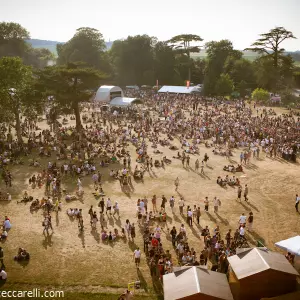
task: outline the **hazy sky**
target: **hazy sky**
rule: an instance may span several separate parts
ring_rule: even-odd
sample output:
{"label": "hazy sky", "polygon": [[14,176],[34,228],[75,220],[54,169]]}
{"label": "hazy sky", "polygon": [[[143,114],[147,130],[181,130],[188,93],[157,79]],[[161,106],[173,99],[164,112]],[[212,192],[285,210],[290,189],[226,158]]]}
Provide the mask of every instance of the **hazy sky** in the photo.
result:
{"label": "hazy sky", "polygon": [[149,1],[137,0],[0,0],[0,21],[9,21],[18,22],[30,32],[32,38],[62,41],[66,41],[74,35],[76,29],[80,27],[92,27],[100,30],[106,41],[125,38],[129,35],[145,34],[158,37],[159,40],[166,40],[177,34],[190,33],[199,35],[207,42],[213,40],[230,39],[238,50],[248,46],[257,38],[259,33],[263,33],[276,26],[282,26],[293,32],[298,39],[286,41],[283,45],[287,50],[300,50],[300,0],[192,0],[188,1],[178,0],[153,0]]}

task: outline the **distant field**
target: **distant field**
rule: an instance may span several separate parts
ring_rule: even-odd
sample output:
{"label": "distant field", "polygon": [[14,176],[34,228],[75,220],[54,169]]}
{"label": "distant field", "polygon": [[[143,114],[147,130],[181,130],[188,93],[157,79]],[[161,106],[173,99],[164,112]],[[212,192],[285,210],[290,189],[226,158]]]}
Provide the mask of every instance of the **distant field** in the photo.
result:
{"label": "distant field", "polygon": [[[254,52],[250,51],[242,51],[243,53],[243,57],[251,61],[255,60],[257,58],[258,54]],[[207,57],[207,53],[206,50],[202,50],[200,53],[193,53],[190,55],[194,58],[200,58],[202,59]]]}

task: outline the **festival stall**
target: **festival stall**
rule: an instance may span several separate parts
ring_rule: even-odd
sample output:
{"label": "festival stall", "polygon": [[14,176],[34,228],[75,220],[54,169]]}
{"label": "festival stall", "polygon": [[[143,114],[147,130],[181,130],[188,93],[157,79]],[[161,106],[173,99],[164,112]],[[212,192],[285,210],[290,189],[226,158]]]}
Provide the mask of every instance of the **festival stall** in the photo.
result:
{"label": "festival stall", "polygon": [[263,297],[273,297],[296,291],[297,278],[299,274],[287,260],[284,255],[279,253],[270,251],[265,248],[247,248],[245,249],[238,249],[237,254],[228,258],[230,266],[229,277],[229,284],[235,300],[259,300]]}
{"label": "festival stall", "polygon": [[211,271],[204,267],[194,267],[187,266],[183,267],[174,268],[174,272],[167,274],[163,276],[164,298],[166,300],[182,299],[187,300],[220,300],[218,299],[234,300],[225,274],[220,273]]}

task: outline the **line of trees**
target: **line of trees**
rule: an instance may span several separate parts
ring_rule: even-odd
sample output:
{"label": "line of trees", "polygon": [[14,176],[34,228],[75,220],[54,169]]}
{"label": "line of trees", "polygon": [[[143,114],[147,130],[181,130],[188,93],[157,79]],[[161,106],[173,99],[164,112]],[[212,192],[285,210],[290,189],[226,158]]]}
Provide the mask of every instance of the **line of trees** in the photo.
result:
{"label": "line of trees", "polygon": [[[256,88],[261,88],[274,92],[285,90],[289,90],[296,85],[300,85],[300,68],[296,69],[292,56],[284,54],[283,42],[288,39],[295,39],[293,33],[281,27],[277,27],[264,34],[247,49],[258,52],[259,56],[252,62],[244,58],[242,52],[233,48],[232,42],[228,40],[214,41],[203,43],[203,39],[199,35],[185,34],[176,36],[167,41],[158,41],[157,38],[146,35],[129,36],[127,39],[115,41],[110,50],[106,51],[104,38],[97,29],[86,27],[79,28],[71,39],[64,44],[57,44],[57,51],[58,55],[55,66],[48,66],[48,62],[55,59],[50,51],[46,49],[34,49],[25,41],[31,37],[27,30],[18,24],[2,22],[0,26],[0,101],[1,121],[7,120],[14,120],[18,137],[21,143],[20,116],[38,113],[45,101],[51,100],[60,111],[71,111],[75,114],[77,130],[81,129],[79,110],[79,102],[87,101],[98,87],[105,82],[122,86],[131,85],[154,85],[158,79],[160,85],[183,85],[187,79],[195,84],[204,83],[204,95],[216,95],[223,96],[238,93],[242,98]],[[192,54],[200,52],[204,48],[208,54],[205,59],[194,59]]]}

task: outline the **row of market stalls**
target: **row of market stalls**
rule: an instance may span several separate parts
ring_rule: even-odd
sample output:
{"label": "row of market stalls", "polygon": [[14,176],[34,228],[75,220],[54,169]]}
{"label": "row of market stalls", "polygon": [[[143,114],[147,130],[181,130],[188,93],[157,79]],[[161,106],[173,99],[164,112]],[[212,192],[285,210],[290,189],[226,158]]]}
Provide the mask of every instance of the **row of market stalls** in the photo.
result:
{"label": "row of market stalls", "polygon": [[[189,300],[288,300],[295,300],[300,299],[300,291],[297,291],[297,280],[299,280],[299,274],[284,255],[277,252],[271,251],[264,247],[259,247],[255,248],[238,249],[237,254],[228,258],[229,266],[229,271],[227,275],[209,270],[204,266],[189,266],[174,268],[174,272],[163,276],[164,294],[164,300],[170,300],[180,299]],[[276,246],[292,253],[300,258],[300,236],[276,243]]]}

